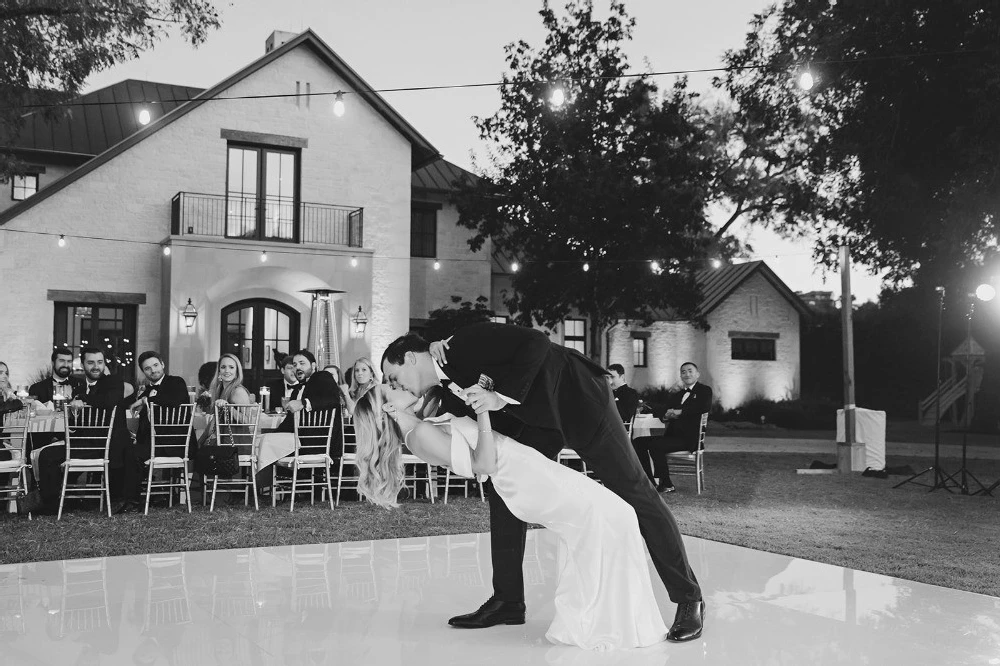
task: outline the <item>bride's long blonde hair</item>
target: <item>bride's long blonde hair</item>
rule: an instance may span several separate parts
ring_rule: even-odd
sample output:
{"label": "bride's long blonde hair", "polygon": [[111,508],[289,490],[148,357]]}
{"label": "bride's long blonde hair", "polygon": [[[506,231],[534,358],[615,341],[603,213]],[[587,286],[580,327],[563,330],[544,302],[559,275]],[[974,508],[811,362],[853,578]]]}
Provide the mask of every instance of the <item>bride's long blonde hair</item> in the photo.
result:
{"label": "bride's long blonde hair", "polygon": [[365,497],[374,503],[387,508],[398,506],[397,497],[402,486],[403,471],[402,456],[403,437],[397,423],[382,410],[384,400],[381,386],[377,385],[361,395],[355,406],[354,417],[357,441],[357,466],[359,471],[358,490]]}

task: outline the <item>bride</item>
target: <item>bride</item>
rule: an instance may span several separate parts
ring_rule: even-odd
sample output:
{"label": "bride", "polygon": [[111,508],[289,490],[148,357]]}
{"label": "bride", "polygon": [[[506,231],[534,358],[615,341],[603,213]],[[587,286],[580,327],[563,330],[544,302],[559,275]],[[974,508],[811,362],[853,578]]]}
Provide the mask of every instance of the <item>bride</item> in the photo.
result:
{"label": "bride", "polygon": [[359,399],[355,408],[360,492],[369,500],[384,507],[395,507],[403,476],[401,444],[431,465],[445,466],[461,476],[490,475],[495,489],[516,517],[526,522],[540,524],[556,533],[564,544],[566,556],[560,558],[560,570],[555,599],[555,617],[545,636],[552,642],[596,650],[644,647],[663,641],[667,632],[653,595],[643,542],[634,510],[624,500],[586,476],[549,459],[533,449],[492,431],[488,412],[478,416],[478,422],[464,416],[421,420],[412,409],[418,399],[408,392],[380,384]]}

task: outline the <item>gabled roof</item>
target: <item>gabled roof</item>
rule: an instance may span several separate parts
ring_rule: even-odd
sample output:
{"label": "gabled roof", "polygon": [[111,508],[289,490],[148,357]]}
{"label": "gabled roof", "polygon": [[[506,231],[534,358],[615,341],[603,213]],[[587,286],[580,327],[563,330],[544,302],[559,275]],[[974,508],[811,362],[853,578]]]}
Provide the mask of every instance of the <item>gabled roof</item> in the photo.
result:
{"label": "gabled roof", "polygon": [[412,188],[429,191],[440,192],[451,192],[455,190],[454,183],[461,180],[469,180],[473,182],[478,181],[478,176],[458,166],[443,159],[439,159],[413,171],[411,181]]}
{"label": "gabled roof", "polygon": [[986,354],[984,349],[973,337],[969,336],[959,344],[949,356],[949,358],[957,358],[970,356],[973,357],[984,357]]}
{"label": "gabled roof", "polygon": [[67,106],[66,114],[56,119],[47,118],[40,109],[24,115],[24,125],[11,149],[16,150],[44,151],[82,155],[98,155],[141,129],[138,119],[139,110],[146,107],[154,119],[169,112],[203,92],[201,88],[128,79],[83,95]]}
{"label": "gabled roof", "polygon": [[753,275],[759,274],[775,288],[802,316],[808,317],[812,314],[808,307],[797,294],[790,289],[763,261],[752,261],[738,264],[727,264],[717,269],[705,269],[696,273],[696,280],[702,293],[702,299],[698,311],[698,316],[706,316],[720,305],[734,291]]}
{"label": "gabled roof", "polygon": [[322,40],[310,28],[296,37],[281,45],[214,86],[193,96],[190,101],[180,105],[154,120],[148,125],[136,131],[68,174],[37,193],[0,213],[0,224],[4,223],[39,203],[173,122],[240,81],[261,69],[300,45],[308,47],[354,90],[412,144],[412,168],[417,169],[441,157],[438,151]]}

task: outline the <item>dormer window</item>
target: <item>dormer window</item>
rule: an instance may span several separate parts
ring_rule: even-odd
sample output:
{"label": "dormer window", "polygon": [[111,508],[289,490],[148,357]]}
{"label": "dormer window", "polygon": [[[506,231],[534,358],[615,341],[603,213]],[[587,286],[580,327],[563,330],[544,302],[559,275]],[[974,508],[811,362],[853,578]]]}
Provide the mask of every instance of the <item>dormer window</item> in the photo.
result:
{"label": "dormer window", "polygon": [[38,182],[39,178],[37,174],[27,174],[19,176],[15,175],[12,179],[12,188],[11,199],[17,201],[22,201],[35,194],[38,190]]}

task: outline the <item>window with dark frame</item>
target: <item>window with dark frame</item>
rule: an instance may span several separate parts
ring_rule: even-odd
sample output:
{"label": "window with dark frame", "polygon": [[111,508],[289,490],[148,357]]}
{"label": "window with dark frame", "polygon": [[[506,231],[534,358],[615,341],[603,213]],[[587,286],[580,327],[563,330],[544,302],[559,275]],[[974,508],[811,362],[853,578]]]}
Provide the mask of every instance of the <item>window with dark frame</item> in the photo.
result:
{"label": "window with dark frame", "polygon": [[646,338],[638,337],[633,337],[632,340],[633,364],[634,367],[647,367],[647,342]]}
{"label": "window with dark frame", "polygon": [[299,168],[300,151],[229,142],[227,146],[226,237],[259,240],[294,241],[298,239]]}
{"label": "window with dark frame", "polygon": [[731,356],[732,360],[755,360],[772,361],[776,360],[776,340],[765,338],[743,338],[735,337],[731,339],[732,347]]}
{"label": "window with dark frame", "polygon": [[104,351],[106,364],[111,374],[120,376],[129,382],[134,376],[134,371],[137,309],[137,305],[119,304],[76,303],[54,302],[53,347],[69,347],[73,352],[74,358],[79,358],[81,347],[94,346]]}
{"label": "window with dark frame", "polygon": [[432,208],[414,207],[411,211],[411,257],[433,258],[437,256],[436,248],[437,226],[437,210]]}
{"label": "window with dark frame", "polygon": [[582,354],[586,354],[586,320],[582,319],[566,319],[563,323],[563,346],[577,350]]}
{"label": "window with dark frame", "polygon": [[15,175],[12,179],[12,188],[11,199],[17,201],[22,201],[35,194],[38,190],[38,184],[39,176],[36,174],[26,174],[21,176]]}

